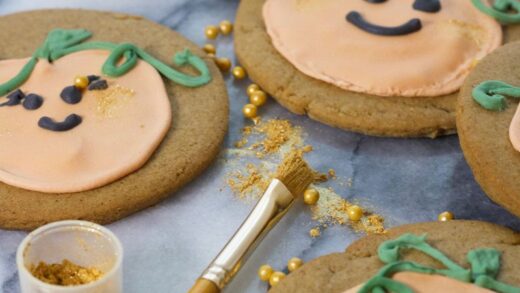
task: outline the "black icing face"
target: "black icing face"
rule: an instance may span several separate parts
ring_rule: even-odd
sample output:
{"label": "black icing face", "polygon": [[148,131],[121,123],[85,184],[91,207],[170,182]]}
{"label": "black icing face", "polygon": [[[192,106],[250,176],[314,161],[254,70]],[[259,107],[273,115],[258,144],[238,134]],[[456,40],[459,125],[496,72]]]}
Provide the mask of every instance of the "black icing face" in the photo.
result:
{"label": "black icing face", "polygon": [[[358,11],[350,11],[346,17],[347,21],[364,31],[373,34],[385,36],[397,36],[404,35],[416,32],[422,28],[422,24],[420,19],[416,18],[411,19],[407,22],[401,25],[393,27],[383,26],[371,23],[365,19],[363,17]],[[412,6],[412,9],[427,13],[438,13],[441,9],[440,0],[415,0]],[[381,4],[389,0],[361,0],[375,4]],[[462,0],[453,0],[456,1],[464,1]]]}
{"label": "black icing face", "polygon": [[[44,100],[40,95],[33,93],[25,94],[22,90],[17,89],[6,96],[7,101],[1,104],[0,107],[7,106],[16,106],[21,104],[27,110],[35,110],[39,108],[43,105]],[[71,113],[62,121],[56,121],[52,118],[45,116],[41,117],[38,122],[38,126],[44,129],[52,131],[58,131],[58,132],[70,130],[81,124],[82,120],[81,116]],[[60,96],[63,101],[68,104],[76,104],[82,101],[83,91],[75,86],[67,86],[61,92]],[[101,80],[99,76],[91,75],[88,78],[88,90],[100,90],[105,89],[109,86],[105,80]]]}

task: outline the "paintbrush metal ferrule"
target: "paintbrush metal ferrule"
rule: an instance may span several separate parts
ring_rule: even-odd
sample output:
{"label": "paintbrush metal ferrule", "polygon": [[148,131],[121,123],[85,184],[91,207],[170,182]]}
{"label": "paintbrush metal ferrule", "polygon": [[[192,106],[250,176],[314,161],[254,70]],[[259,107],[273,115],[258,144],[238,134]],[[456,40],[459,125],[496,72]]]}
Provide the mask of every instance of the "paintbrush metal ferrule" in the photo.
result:
{"label": "paintbrush metal ferrule", "polygon": [[295,199],[295,198],[284,184],[279,179],[274,179],[247,218],[219,254],[208,267],[200,277],[208,280],[222,288],[229,282],[238,271],[243,263],[265,235],[285,214]]}

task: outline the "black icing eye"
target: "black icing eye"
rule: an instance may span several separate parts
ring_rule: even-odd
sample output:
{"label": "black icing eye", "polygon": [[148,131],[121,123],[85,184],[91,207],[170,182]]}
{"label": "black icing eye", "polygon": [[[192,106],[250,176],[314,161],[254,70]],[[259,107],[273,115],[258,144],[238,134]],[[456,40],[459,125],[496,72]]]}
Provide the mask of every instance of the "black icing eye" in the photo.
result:
{"label": "black icing eye", "polygon": [[15,106],[20,104],[25,97],[25,94],[19,89],[16,90],[8,94],[6,97],[8,101],[1,104],[0,103],[0,107],[5,106]]}
{"label": "black icing eye", "polygon": [[364,0],[370,3],[376,3],[374,4],[386,2],[388,0]]}
{"label": "black icing eye", "polygon": [[441,9],[441,5],[440,0],[415,0],[413,6],[414,9],[417,10],[424,12],[431,13],[435,13],[440,11]]}
{"label": "black icing eye", "polygon": [[28,110],[35,110],[41,107],[43,103],[43,99],[40,95],[34,94],[31,93],[26,96],[23,102],[23,107]]}
{"label": "black icing eye", "polygon": [[60,95],[63,101],[69,104],[76,104],[80,102],[82,98],[82,94],[81,90],[74,86],[66,86],[62,91]]}

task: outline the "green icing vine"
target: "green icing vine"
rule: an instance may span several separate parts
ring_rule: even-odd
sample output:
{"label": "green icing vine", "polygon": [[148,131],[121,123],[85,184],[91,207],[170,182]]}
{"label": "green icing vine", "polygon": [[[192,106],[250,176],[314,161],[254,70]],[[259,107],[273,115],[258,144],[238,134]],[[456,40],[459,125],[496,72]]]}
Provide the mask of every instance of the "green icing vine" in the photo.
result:
{"label": "green icing vine", "polygon": [[[475,7],[504,24],[515,24],[520,22],[520,2],[517,0],[495,0],[494,4],[491,7],[483,3],[482,0],[472,0]],[[510,10],[514,10],[516,13],[509,13]]]}
{"label": "green icing vine", "polygon": [[[202,59],[194,55],[187,49],[174,55],[173,61],[177,66],[192,65],[198,72],[199,76],[191,76],[178,71],[160,61],[140,48],[130,43],[117,44],[109,42],[82,42],[92,36],[92,33],[84,29],[64,30],[66,29],[54,29],[48,35],[42,46],[37,49],[33,55],[17,75],[5,83],[0,85],[0,97],[14,90],[23,84],[27,80],[34,69],[39,59],[45,59],[51,62],[69,54],[80,51],[98,49],[111,51],[109,56],[102,67],[102,72],[107,76],[117,77],[125,74],[133,68],[137,63],[138,57],[150,64],[164,76],[170,80],[181,85],[189,87],[196,87],[204,85],[211,81],[211,75],[208,68]],[[124,62],[119,65],[116,63],[124,57]]]}
{"label": "green icing vine", "polygon": [[520,88],[513,86],[501,81],[491,80],[483,82],[475,87],[472,92],[473,99],[484,108],[488,110],[495,111],[503,111],[506,107],[506,96],[516,98],[520,98]]}
{"label": "green icing vine", "polygon": [[[498,274],[500,269],[500,252],[495,249],[485,248],[472,250],[466,255],[471,267],[470,269],[465,269],[454,262],[441,252],[428,244],[426,241],[426,235],[420,236],[409,234],[405,234],[396,239],[384,242],[379,246],[378,251],[379,257],[386,265],[357,292],[362,293],[383,293],[387,292],[402,293],[413,293],[413,290],[406,285],[390,278],[396,273],[405,271],[414,272],[425,274],[440,275],[468,283],[472,283],[478,286],[502,293],[520,293],[520,288],[511,286],[496,280]],[[400,249],[414,249],[423,252],[444,265],[445,269],[430,268],[414,262],[400,260],[401,256]]]}

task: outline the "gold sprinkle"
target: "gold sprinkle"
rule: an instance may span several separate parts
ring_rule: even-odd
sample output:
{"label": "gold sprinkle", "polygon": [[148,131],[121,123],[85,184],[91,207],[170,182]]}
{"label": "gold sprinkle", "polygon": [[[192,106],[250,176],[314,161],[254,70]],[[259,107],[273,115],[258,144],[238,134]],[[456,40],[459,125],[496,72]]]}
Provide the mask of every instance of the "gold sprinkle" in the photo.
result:
{"label": "gold sprinkle", "polygon": [[304,153],[308,153],[312,151],[313,151],[313,146],[311,145],[307,145],[303,147],[302,150]]}
{"label": "gold sprinkle", "polygon": [[216,54],[216,49],[214,45],[208,43],[203,46],[203,50],[208,54],[214,54],[212,55]]}
{"label": "gold sprinkle", "polygon": [[314,183],[321,183],[326,182],[328,181],[328,177],[327,174],[322,173],[318,172],[315,172],[314,177]]}
{"label": "gold sprinkle", "polygon": [[334,169],[330,169],[329,168],[328,173],[329,178],[336,179],[336,173]]}
{"label": "gold sprinkle", "polygon": [[316,228],[312,228],[309,232],[309,234],[312,238],[316,238],[320,236],[321,234],[320,230],[317,226]]}

